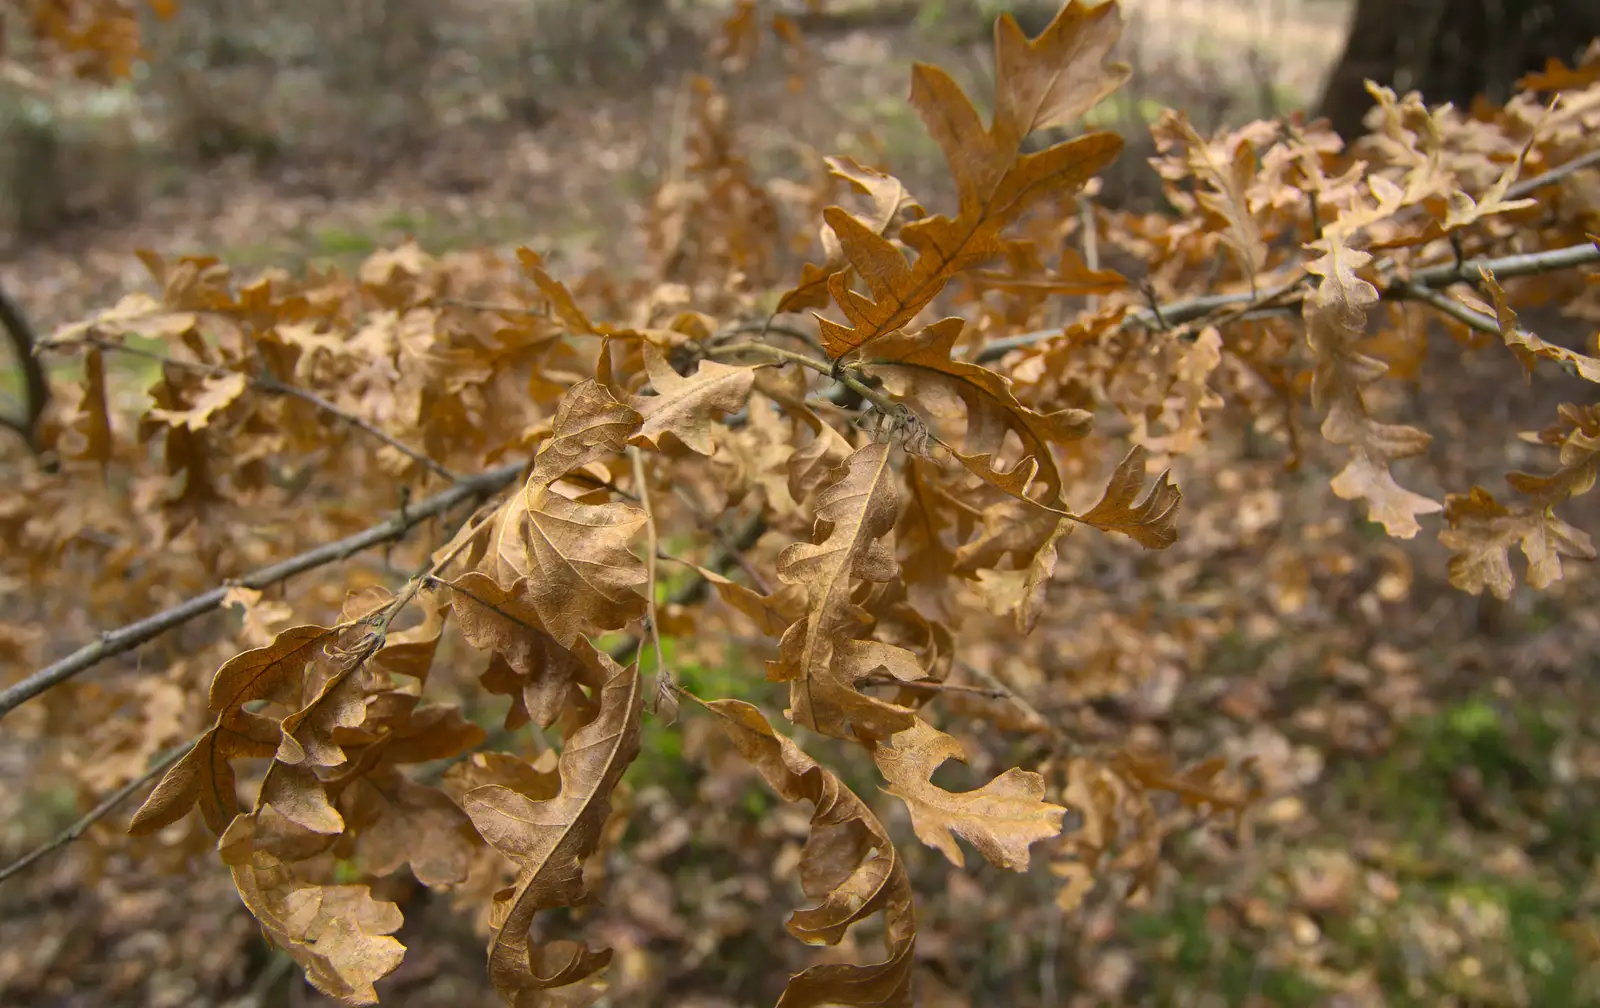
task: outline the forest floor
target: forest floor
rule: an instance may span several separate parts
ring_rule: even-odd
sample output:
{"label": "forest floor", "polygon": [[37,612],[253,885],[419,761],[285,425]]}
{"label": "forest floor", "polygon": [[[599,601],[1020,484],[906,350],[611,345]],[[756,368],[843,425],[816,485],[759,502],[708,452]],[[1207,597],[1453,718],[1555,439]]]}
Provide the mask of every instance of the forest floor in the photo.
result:
{"label": "forest floor", "polygon": [[[1323,536],[1330,548],[1379,558],[1352,570],[1314,572],[1300,587],[1227,600],[1233,626],[1171,683],[1138,684],[1159,700],[1078,711],[1099,729],[1146,735],[1185,755],[1256,755],[1272,788],[1241,835],[1214,826],[1175,835],[1156,891],[1126,907],[1105,899],[1066,919],[1052,908],[1053,879],[1041,872],[1014,878],[980,867],[964,873],[909,854],[923,901],[923,1005],[1586,1005],[1600,1002],[1600,583],[1581,570],[1559,592],[1487,608],[1445,586],[1441,552],[1384,543],[1326,490],[1327,471],[1309,468],[1299,495],[1283,495],[1278,536]],[[148,282],[133,250],[213,254],[241,268],[347,267],[410,236],[429,251],[526,245],[547,251],[560,274],[643,259],[644,207],[667,171],[679,90],[665,85],[642,94],[562,106],[539,128],[459,128],[434,137],[425,154],[375,176],[294,178],[233,161],[195,174],[131,218],[78,228],[0,259],[6,285],[45,332]],[[36,1006],[322,1004],[262,942],[216,863],[207,860],[171,877],[107,871],[117,839],[102,830],[22,880],[0,885],[0,1002]],[[601,933],[636,951],[617,962],[618,1002],[725,1008],[773,1001],[772,965],[803,966],[807,951],[772,953],[783,942],[760,857],[708,832],[700,838],[628,835]],[[1307,105],[1341,41],[1338,5],[1235,0],[1142,0],[1129,4],[1139,47],[1133,96],[1116,107],[1113,125],[1129,133],[1156,107],[1182,102],[1200,125]],[[929,203],[942,185],[934,153],[902,101],[911,58],[933,58],[980,79],[983,59],[903,32],[863,32],[822,42],[815,99],[790,100],[777,76],[736,94],[734,119],[771,125],[744,133],[757,171],[804,178],[801,146],[857,145],[887,162]],[[418,946],[397,975],[379,986],[388,1005],[487,1003],[480,937],[451,914],[446,897],[413,895],[403,940]],[[6,861],[73,821],[88,797],[69,786],[18,780],[27,752],[5,752],[0,850]],[[1283,481],[1280,459],[1241,460],[1222,442],[1179,469],[1198,525],[1238,509],[1233,487]],[[1456,430],[1479,424],[1477,395],[1504,387],[1510,359],[1420,381],[1413,394]],[[646,757],[628,776],[639,821],[703,794],[705,776]],[[760,789],[735,781],[727,835],[745,836],[771,807]],[[1509,393],[1510,425],[1536,426],[1545,417],[1536,390]],[[734,662],[683,672],[709,689],[745,674]],[[682,953],[708,919],[726,936],[713,955]],[[1210,580],[1226,584],[1252,557],[1215,556]],[[656,732],[647,757],[673,755],[684,743]],[[1461,462],[1487,482],[1506,457]],[[1371,586],[1402,569],[1409,589],[1388,594]],[[1082,629],[1066,623],[1038,631],[1068,638]],[[1574,521],[1593,529],[1594,507]]]}

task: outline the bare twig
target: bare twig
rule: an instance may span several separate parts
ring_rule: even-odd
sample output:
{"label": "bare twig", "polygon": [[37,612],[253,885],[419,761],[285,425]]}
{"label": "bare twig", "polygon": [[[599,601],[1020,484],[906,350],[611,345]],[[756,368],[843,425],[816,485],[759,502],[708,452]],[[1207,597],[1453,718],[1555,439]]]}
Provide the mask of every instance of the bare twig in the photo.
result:
{"label": "bare twig", "polygon": [[1554,184],[1583,169],[1593,166],[1600,166],[1600,149],[1596,149],[1554,168],[1532,177],[1520,181],[1507,189],[1504,199],[1510,201],[1524,197],[1546,186]]}
{"label": "bare twig", "polygon": [[400,539],[413,527],[471,498],[492,494],[511,482],[525,467],[519,462],[486,471],[466,479],[361,532],[315,548],[271,566],[262,568],[144,619],[103,634],[101,638],[0,692],[0,719],[26,701],[110,657],[130,650],[169,630],[220,607],[230,585],[262,589],[303,572],[333,563],[377,544]]}
{"label": "bare twig", "polygon": [[0,322],[13,348],[17,363],[24,380],[24,399],[21,416],[0,416],[0,425],[17,432],[36,453],[39,449],[38,436],[38,424],[49,403],[49,384],[44,368],[34,352],[35,341],[33,332],[19,306],[0,289]]}
{"label": "bare twig", "polygon": [[105,797],[91,810],[51,840],[28,853],[0,870],[0,883],[20,872],[54,851],[78,839],[96,822],[108,815],[131,796],[153,781],[181,758],[203,737],[203,734],[163,752],[145,773]]}
{"label": "bare twig", "polygon": [[1396,298],[1420,301],[1478,331],[1497,336],[1502,334],[1496,318],[1477,311],[1437,290],[1414,283],[1408,283],[1390,288]]}
{"label": "bare twig", "polygon": [[44,344],[53,348],[84,344],[101,349],[159,361],[163,364],[218,376],[243,374],[250,385],[261,392],[295,397],[379,440],[446,479],[459,482],[461,476],[417,449],[398,440],[366,420],[306,389],[279,380],[268,374],[253,376],[222,366],[201,362],[183,360],[153,351],[120,343],[91,334],[77,339]]}

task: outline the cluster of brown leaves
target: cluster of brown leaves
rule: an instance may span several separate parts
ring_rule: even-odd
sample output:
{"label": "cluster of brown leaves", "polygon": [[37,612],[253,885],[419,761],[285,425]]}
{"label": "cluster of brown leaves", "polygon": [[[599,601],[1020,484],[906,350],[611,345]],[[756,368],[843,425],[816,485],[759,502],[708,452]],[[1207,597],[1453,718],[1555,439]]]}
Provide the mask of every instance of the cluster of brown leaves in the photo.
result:
{"label": "cluster of brown leaves", "polygon": [[[961,867],[961,838],[993,865],[1020,872],[1046,843],[1068,908],[1112,870],[1150,883],[1165,826],[1157,795],[1206,811],[1240,811],[1251,795],[1217,759],[1183,770],[1144,750],[1076,751],[1058,731],[1043,772],[1013,767],[968,792],[935,785],[934,772],[968,750],[932,713],[941,704],[1052,733],[1020,696],[962,694],[974,637],[1003,615],[1024,635],[1041,621],[1062,543],[1084,525],[1159,551],[1177,542],[1180,490],[1152,467],[1190,451],[1226,408],[1301,451],[1296,408],[1308,390],[1327,442],[1349,453],[1332,487],[1403,539],[1441,509],[1460,587],[1510,591],[1509,547],[1522,546],[1536,588],[1560,578],[1560,557],[1594,557],[1591,541],[1552,510],[1594,484],[1600,416],[1572,405],[1539,441],[1561,450],[1556,472],[1510,478],[1527,503],[1510,509],[1479,488],[1441,503],[1400,485],[1393,464],[1428,448],[1426,432],[1377,419],[1383,374],[1415,362],[1425,331],[1404,305],[1467,281],[1459,256],[1567,246],[1600,215],[1591,192],[1536,201],[1509,197],[1519,174],[1572,161],[1600,128],[1600,87],[1576,85],[1551,109],[1529,97],[1470,118],[1377,89],[1376,129],[1351,158],[1317,125],[1260,123],[1208,140],[1175,114],[1155,127],[1176,219],[1102,214],[1080,203],[1085,185],[1120,152],[1119,137],[1095,131],[1029,152],[1025,137],[1075,123],[1128,76],[1108,55],[1122,28],[1117,5],[1073,2],[1034,40],[1005,15],[995,26],[996,102],[989,123],[944,70],[918,65],[909,100],[948,160],[956,206],[931,216],[894,176],[841,156],[827,165],[872,205],[823,211],[822,255],[779,300],[780,312],[814,309],[816,332],[747,316],[772,283],[777,213],[738,152],[713,84],[694,85],[692,156],[656,201],[657,275],[631,284],[591,276],[569,287],[526,249],[514,268],[487,255],[433,260],[411,245],[372,257],[358,274],[238,279],[214,259],[147,260],[159,287],[55,334],[50,348],[83,350],[86,372],[76,402],[47,416],[41,442],[61,460],[0,513],[17,578],[43,587],[95,568],[93,596],[114,613],[359,528],[372,513],[505,460],[525,462],[512,492],[474,513],[395,590],[372,571],[273,600],[237,589],[248,650],[226,658],[211,679],[205,729],[132,819],[135,834],[183,832],[197,808],[249,909],[322,991],[359,1005],[401,961],[401,909],[374,888],[403,867],[423,885],[488,896],[489,976],[510,1004],[582,1004],[600,995],[609,951],[544,936],[539,914],[592,899],[620,778],[639,752],[645,719],[708,715],[778,795],[814,809],[796,875],[812,905],[789,918],[789,932],[808,944],[838,945],[854,924],[881,914],[885,956],[875,963],[822,963],[791,978],[782,1005],[909,1005],[916,926],[909,881],[880,811],[742,697],[697,697],[677,682],[659,639],[755,631],[768,645],[765,679],[787,685],[790,723],[863,748],[918,839]],[[1594,381],[1600,361],[1522,330],[1498,280],[1484,272],[1492,310],[1459,304],[1443,317],[1459,338],[1492,329],[1526,364],[1555,361]],[[1145,306],[1120,276],[1065,243],[1087,229],[1148,265],[1142,287],[1163,299],[1210,289],[1213,302]],[[156,378],[130,432],[109,359],[154,360]],[[155,731],[134,720],[124,766],[182,735],[180,717]],[[1531,269],[1513,269],[1517,295],[1594,304]],[[1072,323],[1019,337],[1060,297],[1094,299]],[[138,698],[76,686],[52,693],[109,715]],[[485,694],[510,698],[503,729],[490,733],[474,721]],[[1090,431],[1111,410],[1127,421],[1121,448]],[[499,750],[530,723],[561,742]],[[728,53],[748,49],[751,12],[729,22]],[[71,717],[63,700],[43,703],[42,733]],[[716,591],[670,590],[665,564]],[[509,290],[521,301],[484,303],[484,292]],[[241,804],[241,769],[257,787]]]}
{"label": "cluster of brown leaves", "polygon": [[[32,39],[42,47],[47,56],[63,61],[73,74],[90,80],[109,80],[126,77],[142,54],[140,27],[140,5],[133,0],[22,0],[17,11]],[[144,5],[161,20],[171,19],[177,8],[176,0],[145,0]],[[5,22],[0,19],[0,57],[5,53]]]}

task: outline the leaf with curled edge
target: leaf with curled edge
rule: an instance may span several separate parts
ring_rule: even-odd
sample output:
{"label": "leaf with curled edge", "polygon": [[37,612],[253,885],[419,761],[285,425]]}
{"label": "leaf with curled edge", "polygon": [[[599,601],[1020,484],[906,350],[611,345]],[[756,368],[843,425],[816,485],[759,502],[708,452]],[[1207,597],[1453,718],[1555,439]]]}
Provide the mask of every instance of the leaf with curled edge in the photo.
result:
{"label": "leaf with curled edge", "polygon": [[643,418],[642,426],[632,439],[632,443],[660,449],[662,437],[669,433],[692,451],[709,457],[715,450],[712,429],[712,414],[735,412],[745,406],[753,383],[756,367],[723,364],[709,359],[700,361],[694,373],[686,377],[677,372],[653,343],[645,342],[642,349],[645,367],[654,395],[635,397],[633,404]]}
{"label": "leaf with curled edge", "polygon": [[895,526],[897,503],[889,445],[873,442],[853,452],[816,496],[813,542],[787,545],[777,560],[776,573],[785,584],[801,586],[806,593],[805,614],[787,627],[780,641],[778,660],[768,662],[768,678],[791,683],[792,718],[818,732],[848,738],[851,727],[862,737],[879,737],[908,727],[914,715],[907,709],[859,692],[853,684],[882,666],[900,679],[916,666],[915,656],[893,647],[852,639],[860,615],[850,601],[856,580],[883,583],[895,578],[898,568],[892,550],[883,539]]}
{"label": "leaf with curled edge", "polygon": [[623,503],[583,504],[561,495],[552,486],[570,473],[623,450],[642,425],[642,417],[593,379],[585,379],[570,390],[558,409],[550,437],[539,447],[530,476],[519,493],[512,495],[483,525],[487,554],[478,558],[476,567],[504,589],[522,583],[518,603],[537,617],[537,624],[563,647],[571,648],[579,636],[620,629],[644,613],[646,600],[636,588],[648,581],[644,564],[628,546],[647,519],[644,511]]}
{"label": "leaf with curled edge", "polygon": [[336,738],[349,755],[348,764],[332,773],[277,762],[268,770],[268,782],[290,770],[298,776],[282,778],[294,788],[274,787],[270,800],[264,783],[262,801],[308,829],[324,828],[300,810],[317,811],[324,802],[317,792],[324,791],[343,819],[341,850],[348,843],[366,871],[383,876],[409,863],[414,876],[424,885],[452,885],[464,881],[477,839],[465,814],[443,791],[414,781],[401,770],[402,766],[451,758],[480,744],[486,736],[482,728],[466,720],[454,705],[422,705],[414,692],[395,689],[373,695],[366,701],[366,719],[356,728],[341,731]]}
{"label": "leaf with curled edge", "polygon": [[1308,272],[1323,279],[1302,305],[1308,340],[1315,358],[1312,386],[1313,404],[1328,411],[1321,429],[1325,440],[1349,448],[1350,460],[1331,482],[1331,488],[1342,500],[1366,499],[1369,519],[1381,523],[1389,535],[1409,540],[1421,529],[1417,516],[1440,511],[1439,502],[1405,489],[1396,482],[1389,467],[1392,461],[1422,453],[1432,441],[1428,434],[1414,427],[1381,423],[1369,417],[1362,390],[1388,370],[1384,364],[1355,350],[1364,335],[1367,308],[1379,302],[1377,290],[1355,272],[1371,260],[1370,254],[1347,246],[1348,227],[1329,227],[1322,238],[1307,246],[1321,254],[1305,266]]}
{"label": "leaf with curled edge", "polygon": [[964,866],[964,857],[954,837],[965,837],[995,866],[1021,872],[1028,868],[1030,844],[1060,834],[1065,808],[1044,801],[1045,785],[1040,774],[1012,767],[975,791],[952,793],[930,782],[932,774],[949,758],[965,762],[965,751],[956,739],[918,718],[911,728],[893,736],[887,744],[873,746],[872,755],[889,786],[885,790],[906,802],[915,833],[922,842],[942,852],[955,866]]}
{"label": "leaf with curled edge", "polygon": [[545,729],[554,724],[572,701],[579,682],[585,677],[585,667],[576,656],[542,629],[526,578],[504,588],[486,575],[472,570],[445,584],[453,591],[453,607],[459,629],[469,645],[492,654],[490,665],[480,679],[486,690],[513,698],[504,723],[507,730],[515,730],[532,719]]}
{"label": "leaf with curled edge", "polygon": [[[831,156],[824,159],[831,173],[868,195],[873,205],[871,215],[852,215],[874,233],[890,238],[897,220],[918,218],[925,212],[897,178],[861,164],[848,156]],[[838,237],[829,225],[825,224],[819,230],[825,258],[823,265],[803,264],[800,284],[782,295],[777,306],[777,312],[796,312],[806,309],[820,309],[828,304],[828,277],[849,267]]]}
{"label": "leaf with curled edge", "polygon": [[376,1004],[378,1000],[373,984],[398,968],[406,950],[392,935],[404,921],[396,903],[375,900],[366,885],[317,885],[295,877],[293,864],[257,841],[261,831],[274,829],[270,807],[257,815],[239,815],[218,841],[223,860],[230,868],[242,900],[272,942],[285,950],[304,969],[307,978],[318,990],[348,1005]]}
{"label": "leaf with curled edge", "polygon": [[1076,2],[1067,5],[1037,39],[1027,40],[1011,17],[1003,15],[996,29],[997,103],[992,126],[985,128],[974,106],[948,72],[918,63],[912,73],[911,104],[946,157],[957,188],[960,209],[954,218],[939,214],[904,226],[899,237],[915,254],[909,264],[895,245],[838,207],[828,207],[823,216],[839,239],[846,258],[869,289],[865,295],[851,289],[844,270],[828,276],[829,292],[848,322],[817,318],[824,350],[835,359],[906,326],[934,299],[953,276],[1005,251],[1000,231],[1040,199],[1076,190],[1117,157],[1123,142],[1113,133],[1090,133],[1023,156],[1022,139],[1035,130],[1066,124],[1122,84],[1128,71],[1104,59],[1122,30],[1115,4],[1092,9]]}
{"label": "leaf with curled edge", "polygon": [[242,711],[224,725],[221,720],[202,736],[188,753],[169,769],[133,816],[128,827],[129,833],[136,836],[149,835],[177,821],[198,805],[203,820],[213,833],[220,834],[240,811],[237,793],[237,779],[231,763],[234,759],[271,757],[277,750],[282,734],[277,720]]}
{"label": "leaf with curled edge", "polygon": [[825,1005],[907,1008],[912,1004],[911,975],[916,934],[912,891],[902,863],[888,833],[867,805],[831,772],[815,762],[786,737],[777,734],[756,706],[739,700],[698,701],[711,712],[738,751],[785,801],[809,800],[815,808],[799,868],[803,891],[819,905],[793,913],[785,924],[791,935],[809,944],[837,945],[851,926],[883,910],[887,960],[867,965],[832,963],[814,966],[791,978],[778,1004],[779,1008],[810,1008]]}
{"label": "leaf with curled edge", "polygon": [[1521,328],[1516,313],[1510,306],[1503,289],[1491,271],[1480,266],[1480,273],[1492,296],[1497,320],[1504,341],[1527,371],[1531,373],[1538,358],[1554,361],[1566,371],[1589,382],[1600,383],[1600,360],[1545,341],[1533,333]]}
{"label": "leaf with curled edge", "polygon": [[1128,536],[1147,549],[1164,549],[1176,542],[1178,535],[1175,520],[1183,497],[1178,487],[1168,481],[1169,473],[1163,472],[1143,499],[1136,502],[1145,474],[1145,449],[1136,444],[1116,468],[1100,501],[1079,517],[1084,522],[1106,531],[1114,531]]}
{"label": "leaf with curled edge", "polygon": [[[1045,486],[1044,507],[1058,502],[1064,483],[1049,445],[1072,442],[1087,435],[1092,425],[1092,413],[1072,408],[1046,414],[1025,407],[1013,393],[1010,379],[976,364],[952,359],[951,353],[966,323],[961,317],[940,319],[915,334],[897,333],[874,342],[866,370],[883,378],[888,389],[898,397],[914,402],[942,394],[959,398],[966,408],[965,450],[953,453],[969,471],[1012,496],[1042,503],[1026,496],[1035,479]],[[1006,433],[1013,432],[1022,444],[1024,455],[1005,471],[995,467]]]}
{"label": "leaf with curled edge", "polygon": [[248,650],[226,661],[214,675],[209,694],[208,708],[217,715],[214,726],[169,770],[135,814],[128,829],[136,835],[148,834],[178,820],[197,804],[208,827],[220,834],[239,812],[232,759],[273,756],[284,737],[278,720],[245,709],[244,705],[262,700],[293,708],[298,707],[306,669],[345,628],[308,624],[284,629],[266,646]]}
{"label": "leaf with curled edge", "polygon": [[473,788],[464,797],[464,807],[481,837],[518,866],[517,883],[496,893],[491,919],[493,934],[489,949],[489,973],[496,990],[514,1005],[539,1004],[545,992],[577,984],[592,976],[610,960],[610,950],[595,952],[582,945],[560,951],[534,944],[528,931],[539,910],[580,905],[587,897],[581,863],[596,850],[610,807],[611,794],[629,763],[638,754],[642,705],[641,678],[635,665],[623,668],[581,638],[576,651],[594,672],[599,708],[596,718],[573,733],[559,756],[560,794],[540,801],[499,783]]}
{"label": "leaf with curled edge", "polygon": [[564,284],[552,277],[543,267],[543,256],[525,247],[519,247],[516,251],[519,263],[525,273],[535,284],[550,303],[557,316],[573,331],[588,335],[600,335],[607,331],[593,323],[578,305]]}

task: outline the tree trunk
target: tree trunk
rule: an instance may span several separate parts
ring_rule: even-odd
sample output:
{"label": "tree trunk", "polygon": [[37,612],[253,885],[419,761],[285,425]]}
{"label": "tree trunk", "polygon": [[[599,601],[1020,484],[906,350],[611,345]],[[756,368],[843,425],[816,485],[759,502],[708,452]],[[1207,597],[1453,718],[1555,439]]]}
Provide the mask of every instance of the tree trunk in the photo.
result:
{"label": "tree trunk", "polygon": [[1417,89],[1431,106],[1449,102],[1465,110],[1479,94],[1499,104],[1511,96],[1516,78],[1543,67],[1552,56],[1573,65],[1600,31],[1600,0],[1358,0],[1344,52],[1325,87],[1319,110],[1343,137],[1352,138],[1363,134],[1362,119],[1373,103],[1363,84],[1369,78],[1403,93]]}

